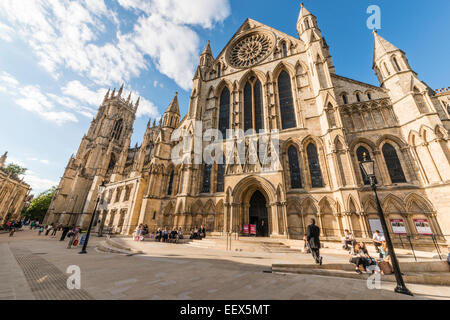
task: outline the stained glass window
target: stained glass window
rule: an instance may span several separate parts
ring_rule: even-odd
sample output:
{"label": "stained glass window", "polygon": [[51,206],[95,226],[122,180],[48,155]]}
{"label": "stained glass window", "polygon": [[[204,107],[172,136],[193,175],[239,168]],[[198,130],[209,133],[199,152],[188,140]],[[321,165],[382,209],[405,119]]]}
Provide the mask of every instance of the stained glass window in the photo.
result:
{"label": "stained glass window", "polygon": [[168,188],[168,192],[167,193],[169,196],[172,195],[173,191],[173,187],[174,175],[174,171],[172,171],[170,175]]}
{"label": "stained glass window", "polygon": [[296,128],[296,123],[294,107],[294,103],[292,95],[291,83],[289,75],[286,71],[282,71],[278,79],[278,89],[280,105],[280,109],[282,122],[282,129]]}
{"label": "stained glass window", "polygon": [[203,186],[202,193],[210,193],[210,189],[211,183],[210,184],[211,177],[212,165],[210,164],[206,164],[204,168],[203,182]]}
{"label": "stained glass window", "polygon": [[291,184],[291,188],[294,189],[302,188],[301,176],[299,162],[297,149],[293,146],[291,146],[288,150],[288,154],[290,170]]}
{"label": "stained glass window", "polygon": [[312,143],[310,143],[307,148],[307,152],[310,172],[312,189],[313,188],[320,188],[324,187],[324,186],[318,154],[316,146]]}
{"label": "stained glass window", "polygon": [[406,179],[400,162],[397,153],[395,149],[392,145],[388,144],[385,144],[382,149],[385,160],[388,170],[392,183],[405,183]]}
{"label": "stained glass window", "polygon": [[223,158],[223,162],[222,164],[218,164],[217,171],[217,192],[224,192],[225,183],[225,157]]}
{"label": "stained glass window", "polygon": [[244,131],[248,130],[253,129],[257,132],[260,130],[264,129],[264,118],[263,101],[263,97],[262,86],[259,80],[254,77],[252,77],[247,83],[244,89]]}
{"label": "stained glass window", "polygon": [[230,93],[228,89],[229,88],[224,88],[221,95],[220,100],[219,121],[219,130],[222,134],[223,138],[226,138],[226,132],[229,128],[230,120]]}

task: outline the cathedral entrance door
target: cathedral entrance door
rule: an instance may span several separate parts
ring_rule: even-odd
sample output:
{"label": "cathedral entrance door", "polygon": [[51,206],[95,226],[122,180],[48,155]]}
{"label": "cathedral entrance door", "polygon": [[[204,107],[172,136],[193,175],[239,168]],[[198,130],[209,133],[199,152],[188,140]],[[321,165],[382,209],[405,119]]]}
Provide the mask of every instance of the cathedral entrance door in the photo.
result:
{"label": "cathedral entrance door", "polygon": [[[249,220],[250,224],[257,226],[257,236],[262,237],[268,237],[269,232],[268,221],[268,215],[266,203],[266,199],[263,194],[259,191],[255,191],[255,192],[251,198],[250,202],[249,215]],[[264,225],[263,223],[264,220]]]}

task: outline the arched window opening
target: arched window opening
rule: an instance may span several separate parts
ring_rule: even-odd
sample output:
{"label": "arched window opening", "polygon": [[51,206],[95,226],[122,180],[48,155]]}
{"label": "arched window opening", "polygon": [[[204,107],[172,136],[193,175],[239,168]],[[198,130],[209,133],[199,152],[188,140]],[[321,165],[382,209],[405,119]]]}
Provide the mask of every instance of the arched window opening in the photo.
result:
{"label": "arched window opening", "polygon": [[116,158],[114,154],[111,154],[111,158],[108,166],[108,171],[113,170],[116,164]]}
{"label": "arched window opening", "polygon": [[223,157],[223,160],[221,164],[218,164],[217,169],[217,192],[224,192],[225,186],[225,165],[226,165],[225,161],[225,157]]}
{"label": "arched window opening", "polygon": [[372,100],[372,98],[371,93],[367,93],[368,100]]}
{"label": "arched window opening", "polygon": [[385,144],[382,149],[385,160],[389,173],[392,183],[406,183],[406,178],[403,171],[401,164],[396,151],[394,147],[393,146],[389,144]]}
{"label": "arched window opening", "polygon": [[279,95],[280,109],[282,124],[282,129],[287,129],[294,128],[297,126],[296,124],[294,104],[292,93],[291,81],[288,73],[283,70],[280,74],[278,78],[278,91]]}
{"label": "arched window opening", "polygon": [[342,96],[343,103],[344,105],[348,104],[348,101],[347,96],[348,95],[344,94]]}
{"label": "arched window opening", "polygon": [[203,184],[202,193],[210,193],[211,185],[211,177],[212,165],[210,164],[206,164],[204,168],[203,180]]}
{"label": "arched window opening", "polygon": [[[371,160],[371,157],[369,152],[366,148],[361,146],[361,147],[358,148],[356,154],[357,154],[358,164],[365,160]],[[363,181],[364,185],[370,185],[370,180],[361,168],[360,168]]]}
{"label": "arched window opening", "polygon": [[285,42],[283,42],[282,49],[283,53],[283,57],[287,57],[288,53],[287,46]]}
{"label": "arched window opening", "polygon": [[152,220],[156,220],[156,211],[154,211],[153,215]]}
{"label": "arched window opening", "polygon": [[120,119],[116,121],[114,127],[113,126],[112,137],[114,139],[119,140],[122,132],[123,126],[123,121],[124,120]]}
{"label": "arched window opening", "polygon": [[226,134],[230,124],[230,94],[229,89],[225,87],[222,92],[220,99],[219,120],[219,130],[222,134],[223,138],[226,138]]}
{"label": "arched window opening", "polygon": [[220,62],[218,65],[218,77],[221,77],[222,69]]}
{"label": "arched window opening", "polygon": [[387,76],[390,76],[390,72],[388,68],[386,63],[384,61],[383,63],[383,67],[384,65],[385,72]]}
{"label": "arched window opening", "polygon": [[290,146],[288,150],[288,157],[290,170],[291,186],[292,189],[298,189],[302,188],[301,174],[300,170],[298,153],[296,148],[294,146]]}
{"label": "arched window opening", "polygon": [[312,143],[310,143],[307,148],[307,153],[310,172],[311,180],[311,184],[312,188],[320,188],[324,187],[324,186],[318,154],[316,146]]}
{"label": "arched window opening", "polygon": [[253,129],[257,132],[264,129],[264,118],[262,92],[262,87],[260,82],[257,78],[253,76],[248,81],[244,89],[244,131]]}
{"label": "arched window opening", "polygon": [[174,171],[172,170],[170,175],[168,189],[167,193],[169,196],[172,195],[173,191],[174,173]]}
{"label": "arched window opening", "polygon": [[393,60],[394,67],[396,71],[401,71],[401,69],[398,62],[396,57],[394,56],[392,60]]}
{"label": "arched window opening", "polygon": [[361,98],[359,93],[356,93],[356,96],[357,102],[361,102]]}
{"label": "arched window opening", "polygon": [[308,19],[305,19],[305,29],[309,29],[310,28],[310,24]]}

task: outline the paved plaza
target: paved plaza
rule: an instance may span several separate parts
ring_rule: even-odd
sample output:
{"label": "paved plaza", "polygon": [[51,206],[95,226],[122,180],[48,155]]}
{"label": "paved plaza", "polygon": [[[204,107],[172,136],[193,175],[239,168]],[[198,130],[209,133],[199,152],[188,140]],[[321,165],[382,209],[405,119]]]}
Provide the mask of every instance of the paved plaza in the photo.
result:
{"label": "paved plaza", "polygon": [[[299,254],[297,258],[261,252],[230,252],[209,248],[199,248],[183,244],[177,245],[154,243],[146,243],[147,249],[144,255],[128,255],[101,252],[94,247],[103,240],[94,236],[91,241],[87,255],[79,255],[80,248],[66,249],[66,243],[53,238],[37,235],[37,231],[18,231],[12,239],[6,234],[0,234],[0,300],[17,299],[38,300],[55,299],[74,300],[109,299],[138,300],[144,299],[165,300],[223,300],[245,300],[275,299],[292,300],[315,299],[382,299],[386,300],[409,299],[450,299],[450,287],[408,284],[409,289],[416,294],[413,298],[393,293],[394,283],[383,282],[381,290],[368,290],[366,281],[309,275],[282,274],[268,273],[272,264],[287,261],[310,259],[309,256]],[[69,290],[67,286],[68,268],[74,265],[81,269],[81,290]],[[325,261],[335,261],[339,258],[325,255]]]}

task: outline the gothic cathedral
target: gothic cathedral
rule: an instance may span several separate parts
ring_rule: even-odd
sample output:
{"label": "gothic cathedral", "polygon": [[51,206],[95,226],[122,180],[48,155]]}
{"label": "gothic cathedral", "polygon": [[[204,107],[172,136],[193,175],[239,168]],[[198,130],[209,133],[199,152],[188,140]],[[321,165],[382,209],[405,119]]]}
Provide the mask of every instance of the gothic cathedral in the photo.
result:
{"label": "gothic cathedral", "polygon": [[[417,245],[431,243],[431,234],[443,244],[450,239],[450,93],[449,89],[433,90],[420,80],[410,65],[405,53],[374,32],[375,41],[373,67],[381,86],[375,86],[337,75],[327,43],[321,33],[316,17],[302,6],[297,25],[298,39],[248,18],[218,56],[214,59],[209,42],[201,54],[194,78],[188,114],[181,120],[178,97],[174,97],[159,124],[149,122],[141,145],[130,149],[130,141],[139,100],[135,103],[122,97],[123,89],[107,93],[88,132],[83,138],[76,155],[71,157],[46,217],[46,223],[76,224],[87,227],[97,199],[97,187],[105,180],[106,189],[99,204],[95,224],[96,228],[110,228],[119,233],[131,235],[139,224],[147,224],[151,230],[161,227],[180,227],[187,231],[203,224],[210,233],[242,233],[245,225],[266,222],[266,237],[301,239],[310,218],[315,218],[321,228],[324,238],[331,241],[340,239],[344,229],[349,229],[359,238],[370,238],[377,227],[377,206],[368,180],[358,164],[366,157],[375,161],[376,179],[383,210],[392,233],[412,235]],[[223,163],[208,164],[174,163],[171,159],[172,150],[186,141],[173,139],[174,130],[182,129],[195,136],[194,122],[199,122],[206,129],[279,130],[279,165],[276,170],[266,171],[259,166],[229,163],[226,155]]]}

